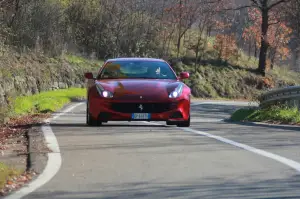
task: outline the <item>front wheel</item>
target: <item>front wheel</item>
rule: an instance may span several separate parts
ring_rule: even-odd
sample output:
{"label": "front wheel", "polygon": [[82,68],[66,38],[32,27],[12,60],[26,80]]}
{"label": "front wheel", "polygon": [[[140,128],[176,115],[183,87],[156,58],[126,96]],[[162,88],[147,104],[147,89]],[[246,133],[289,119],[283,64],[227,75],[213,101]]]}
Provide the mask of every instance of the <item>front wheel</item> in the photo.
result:
{"label": "front wheel", "polygon": [[103,123],[97,120],[94,120],[89,111],[89,108],[87,104],[86,115],[86,124],[89,126],[101,126],[102,124]]}
{"label": "front wheel", "polygon": [[175,125],[177,124],[171,121],[166,121],[166,125]]}

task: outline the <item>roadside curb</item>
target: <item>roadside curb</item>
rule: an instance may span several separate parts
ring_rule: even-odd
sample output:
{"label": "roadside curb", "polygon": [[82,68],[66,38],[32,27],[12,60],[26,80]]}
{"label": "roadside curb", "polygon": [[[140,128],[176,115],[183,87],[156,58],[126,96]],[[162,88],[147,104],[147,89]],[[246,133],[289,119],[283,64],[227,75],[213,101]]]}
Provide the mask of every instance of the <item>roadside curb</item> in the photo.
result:
{"label": "roadside curb", "polygon": [[0,196],[1,199],[20,199],[18,192],[19,193],[23,191],[21,190],[27,187],[37,179],[46,167],[47,166],[48,158],[48,153],[51,152],[47,147],[46,144],[44,134],[42,130],[43,125],[45,125],[44,121],[42,124],[35,125],[28,129],[28,130],[25,134],[25,138],[27,142],[27,154],[26,152],[27,157],[25,160],[25,165],[26,163],[25,170],[23,174],[23,175],[27,175],[30,176],[29,181],[25,181],[27,182],[23,184],[22,185],[22,181],[18,181],[15,187],[6,194],[2,196]]}
{"label": "roadside curb", "polygon": [[[53,152],[48,145],[49,143],[46,142],[45,132],[43,130],[44,127],[46,127],[50,126],[50,121],[64,114],[58,113],[61,111],[66,110],[71,107],[74,103],[75,102],[71,103],[65,105],[64,107],[57,111],[52,113],[49,118],[44,119],[41,124],[31,127],[28,131],[26,135],[28,143],[27,149],[28,153],[27,164],[27,171],[32,171],[38,174],[38,175],[42,173],[44,170],[46,166],[48,161],[49,153],[53,153]],[[79,100],[74,104],[84,102],[84,100]]]}
{"label": "roadside curb", "polygon": [[32,170],[36,175],[31,179],[29,183],[17,190],[12,192],[8,195],[3,198],[5,199],[20,199],[28,195],[36,190],[41,187],[52,179],[57,173],[60,169],[62,162],[62,158],[60,152],[59,146],[55,134],[54,134],[50,125],[51,121],[65,114],[71,112],[75,108],[83,104],[84,103],[70,103],[64,107],[59,111],[52,114],[50,118],[44,120],[41,125],[34,126],[29,130],[27,134],[28,142],[28,155],[27,170]]}
{"label": "roadside curb", "polygon": [[39,174],[43,171],[46,166],[48,159],[48,153],[51,152],[47,147],[45,141],[44,135],[42,130],[42,126],[46,124],[44,122],[43,124],[35,126],[34,126],[28,130],[27,134],[28,144],[27,149],[28,153],[27,162],[27,171],[31,172],[32,171],[38,174]]}

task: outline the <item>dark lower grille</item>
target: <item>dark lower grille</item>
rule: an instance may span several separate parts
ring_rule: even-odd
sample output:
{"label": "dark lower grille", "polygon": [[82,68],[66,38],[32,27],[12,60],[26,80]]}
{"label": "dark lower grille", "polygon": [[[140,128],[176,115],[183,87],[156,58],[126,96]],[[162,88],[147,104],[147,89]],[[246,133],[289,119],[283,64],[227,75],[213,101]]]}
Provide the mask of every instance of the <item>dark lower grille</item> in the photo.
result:
{"label": "dark lower grille", "polygon": [[[111,109],[114,111],[124,113],[159,113],[168,111],[176,107],[176,104],[168,103],[114,103],[111,105]],[[142,109],[140,108],[141,106],[139,105],[142,105]]]}
{"label": "dark lower grille", "polygon": [[173,113],[170,117],[171,119],[182,118],[183,117],[181,113],[182,112],[177,112]]}

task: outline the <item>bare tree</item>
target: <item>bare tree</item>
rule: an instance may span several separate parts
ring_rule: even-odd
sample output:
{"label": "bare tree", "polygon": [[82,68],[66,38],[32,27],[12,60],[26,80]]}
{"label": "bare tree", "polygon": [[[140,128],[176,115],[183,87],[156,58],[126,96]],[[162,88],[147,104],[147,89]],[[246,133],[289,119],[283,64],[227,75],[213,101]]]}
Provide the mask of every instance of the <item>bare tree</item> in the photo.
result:
{"label": "bare tree", "polygon": [[265,76],[266,68],[266,61],[268,49],[269,47],[267,35],[270,24],[271,25],[278,22],[271,22],[270,19],[270,12],[275,9],[282,4],[293,0],[251,0],[252,4],[250,5],[259,9],[261,13],[262,18],[261,29],[261,42],[259,58],[259,63],[258,70],[261,75]]}

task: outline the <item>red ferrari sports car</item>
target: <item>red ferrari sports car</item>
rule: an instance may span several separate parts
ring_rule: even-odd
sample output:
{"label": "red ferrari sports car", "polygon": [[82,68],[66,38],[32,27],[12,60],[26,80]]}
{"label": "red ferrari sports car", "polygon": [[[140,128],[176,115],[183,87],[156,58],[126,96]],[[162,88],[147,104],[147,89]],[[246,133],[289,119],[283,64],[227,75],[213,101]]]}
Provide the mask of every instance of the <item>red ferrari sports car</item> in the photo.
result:
{"label": "red ferrari sports car", "polygon": [[85,77],[88,81],[87,92],[87,98],[86,121],[88,125],[94,126],[98,126],[109,121],[166,121],[166,125],[176,125],[180,127],[186,127],[190,126],[190,103],[191,89],[180,80],[190,77],[188,72],[181,72],[178,78],[171,66],[165,61],[160,59],[146,58],[118,58],[107,60],[99,71],[95,78],[92,73],[85,73]]}

